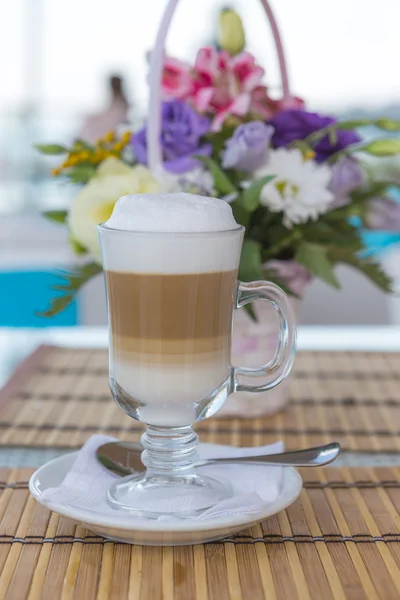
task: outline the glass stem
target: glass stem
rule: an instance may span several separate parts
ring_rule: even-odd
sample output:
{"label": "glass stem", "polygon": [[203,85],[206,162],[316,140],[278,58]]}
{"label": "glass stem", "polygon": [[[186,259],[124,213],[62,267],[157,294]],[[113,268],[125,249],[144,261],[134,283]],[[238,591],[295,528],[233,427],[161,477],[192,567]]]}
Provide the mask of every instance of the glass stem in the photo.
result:
{"label": "glass stem", "polygon": [[198,460],[198,456],[197,447],[200,439],[191,426],[175,427],[160,427],[151,425],[147,425],[146,431],[142,436],[141,441],[145,449],[141,456],[142,461],[147,469],[147,476],[179,477],[183,475],[189,475],[194,471],[194,467]]}

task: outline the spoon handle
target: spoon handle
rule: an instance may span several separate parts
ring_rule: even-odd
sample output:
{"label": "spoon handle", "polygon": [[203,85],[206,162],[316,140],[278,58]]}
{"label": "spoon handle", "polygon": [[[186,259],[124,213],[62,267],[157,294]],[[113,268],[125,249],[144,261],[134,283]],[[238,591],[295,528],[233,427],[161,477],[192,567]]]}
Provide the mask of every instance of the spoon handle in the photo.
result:
{"label": "spoon handle", "polygon": [[294,466],[302,467],[319,466],[328,464],[334,460],[340,452],[340,446],[337,442],[326,445],[297,451],[274,454],[263,456],[241,457],[235,458],[223,458],[209,459],[199,462],[198,466],[207,464],[218,463],[261,463],[265,465]]}

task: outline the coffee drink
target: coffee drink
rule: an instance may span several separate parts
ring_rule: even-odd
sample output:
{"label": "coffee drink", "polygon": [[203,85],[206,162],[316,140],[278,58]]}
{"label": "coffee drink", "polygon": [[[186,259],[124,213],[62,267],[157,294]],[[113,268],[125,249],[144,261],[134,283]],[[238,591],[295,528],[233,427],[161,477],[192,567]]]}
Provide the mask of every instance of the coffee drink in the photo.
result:
{"label": "coffee drink", "polygon": [[[295,351],[295,329],[289,302],[283,291],[272,283],[260,281],[244,283],[237,280],[244,229],[235,222],[230,205],[221,200],[186,194],[124,196],[116,203],[111,219],[98,226],[108,301],[110,387],[115,401],[129,415],[147,425],[141,439],[144,448],[142,460],[147,472],[115,481],[107,491],[107,500],[113,508],[154,519],[164,515],[179,517],[196,516],[232,496],[233,490],[229,482],[214,478],[196,470],[198,437],[192,427],[193,423],[216,414],[231,393],[241,389],[254,392],[272,388],[284,379],[292,367]],[[271,303],[276,311],[281,332],[274,359],[254,370],[232,365],[230,357],[233,311],[259,298]],[[241,384],[237,378],[242,375],[266,378],[261,386]]]}
{"label": "coffee drink", "polygon": [[230,206],[224,201],[187,194],[128,196],[119,200],[110,219],[104,226],[102,236],[102,249],[107,289],[110,333],[110,350],[111,380],[122,394],[131,397],[140,420],[159,425],[171,424],[176,425],[189,423],[196,419],[196,405],[212,396],[229,379],[232,318],[237,286],[237,274],[242,238],[242,232],[234,220]]}

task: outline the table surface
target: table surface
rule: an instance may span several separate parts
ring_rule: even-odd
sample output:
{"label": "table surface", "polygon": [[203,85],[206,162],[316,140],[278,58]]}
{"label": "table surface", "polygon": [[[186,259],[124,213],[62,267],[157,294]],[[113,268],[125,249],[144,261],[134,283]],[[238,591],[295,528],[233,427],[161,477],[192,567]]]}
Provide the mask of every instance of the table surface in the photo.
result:
{"label": "table surface", "polygon": [[[317,598],[328,596],[342,598],[362,592],[359,564],[374,583],[365,582],[366,592],[378,583],[379,593],[367,597],[389,598],[388,588],[392,599],[400,591],[395,553],[398,533],[396,505],[393,494],[399,490],[373,489],[340,489],[337,496],[332,488],[327,496],[322,488],[306,488],[295,508],[263,526],[258,524],[256,536],[225,540],[225,546],[196,547],[200,553],[190,548],[164,548],[161,555],[157,549],[137,546],[116,545],[79,533],[82,529],[73,530],[52,526],[53,516],[47,525],[40,510],[32,513],[28,502],[12,538],[12,522],[28,490],[19,487],[8,489],[2,496],[4,515],[8,514],[8,522],[3,516],[3,567],[0,571],[1,586],[9,598],[29,598],[40,590],[47,590],[46,597],[65,597],[64,590],[70,598],[86,598],[89,588],[99,598],[128,598],[128,584],[137,598],[158,598],[165,595],[172,598],[194,598],[197,594],[199,581],[208,597],[234,598],[263,597],[295,597],[305,597],[304,590],[313,591],[306,596]],[[0,387],[20,362],[40,344],[65,346],[105,348],[107,344],[107,329],[66,328],[35,330],[0,330]],[[299,327],[299,350],[324,350],[400,351],[400,328],[343,328]],[[64,448],[15,448],[0,444],[0,467],[36,467],[68,451]],[[400,455],[345,452],[333,466],[400,466]],[[346,480],[351,470],[325,469],[322,481]],[[278,546],[263,535],[278,534]],[[14,481],[22,481],[20,474],[28,471],[14,470]],[[371,482],[381,481],[382,477],[377,470]],[[360,545],[360,534],[367,543]],[[351,539],[351,554],[348,548]]]}
{"label": "table surface", "polygon": [[[69,347],[91,347],[98,348],[107,347],[108,336],[106,327],[49,327],[51,328],[24,329],[0,328],[0,385],[3,385],[16,366],[31,352],[40,345],[45,344]],[[323,351],[336,350],[389,351],[400,351],[400,326],[348,327],[299,326],[298,331],[298,350],[319,350]]]}
{"label": "table surface", "polygon": [[[107,348],[107,329],[93,327],[65,327],[61,328],[26,329],[0,328],[0,387],[4,384],[13,371],[24,358],[42,344],[54,345],[66,347],[82,347]],[[400,351],[400,327],[393,326],[383,327],[323,327],[299,326],[298,331],[298,349],[327,351],[331,350],[392,351]],[[12,467],[37,466],[65,452],[61,449],[35,449],[0,446],[0,466]],[[335,466],[345,465],[352,466],[400,466],[400,456],[389,454],[371,455],[352,452],[343,454]]]}

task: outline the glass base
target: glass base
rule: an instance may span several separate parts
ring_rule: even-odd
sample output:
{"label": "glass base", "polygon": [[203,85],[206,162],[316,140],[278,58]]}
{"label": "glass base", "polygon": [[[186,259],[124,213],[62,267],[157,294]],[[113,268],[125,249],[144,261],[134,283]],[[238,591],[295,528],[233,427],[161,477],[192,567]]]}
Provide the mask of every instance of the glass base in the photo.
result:
{"label": "glass base", "polygon": [[127,511],[136,516],[157,519],[161,517],[168,517],[189,518],[198,516],[222,501],[233,496],[233,491],[230,482],[222,480],[217,480],[211,477],[191,473],[184,475],[170,477],[161,475],[136,475],[127,477],[112,484],[107,493],[107,501],[114,509]]}

